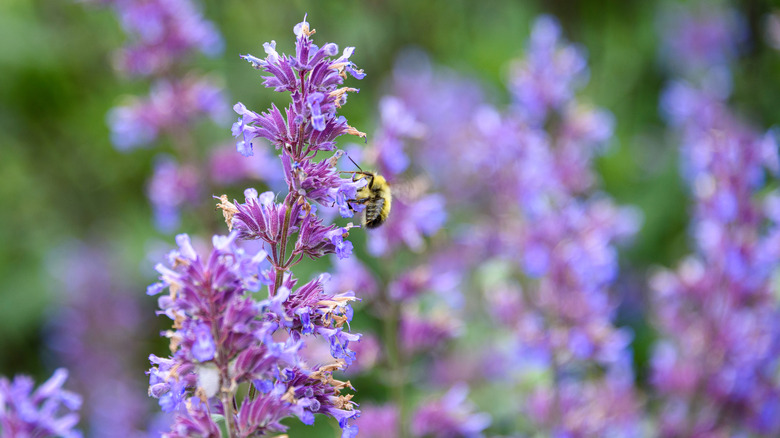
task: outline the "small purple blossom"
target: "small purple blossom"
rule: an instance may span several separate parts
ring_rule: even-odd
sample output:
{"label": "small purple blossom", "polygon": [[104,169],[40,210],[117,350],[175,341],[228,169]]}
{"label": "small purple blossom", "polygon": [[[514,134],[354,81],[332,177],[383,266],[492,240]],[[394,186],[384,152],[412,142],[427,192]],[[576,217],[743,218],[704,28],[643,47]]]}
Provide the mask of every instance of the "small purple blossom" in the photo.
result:
{"label": "small purple blossom", "polygon": [[341,259],[349,258],[352,253],[353,246],[352,243],[344,239],[348,234],[348,228],[338,228],[333,230],[329,234],[329,238],[331,242],[335,247],[335,252],[337,256]]}
{"label": "small purple blossom", "polygon": [[195,340],[192,349],[192,354],[195,359],[201,362],[205,362],[213,359],[216,348],[213,337],[210,332],[210,328],[206,325],[202,324],[193,329]]}

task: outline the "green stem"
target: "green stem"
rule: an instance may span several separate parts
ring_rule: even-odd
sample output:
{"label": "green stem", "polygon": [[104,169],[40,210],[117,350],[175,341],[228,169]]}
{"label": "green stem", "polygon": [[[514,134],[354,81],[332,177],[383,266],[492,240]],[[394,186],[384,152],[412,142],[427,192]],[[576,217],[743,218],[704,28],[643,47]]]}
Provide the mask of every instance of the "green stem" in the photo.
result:
{"label": "green stem", "polygon": [[[225,421],[226,422],[227,438],[233,438],[233,431],[234,427],[233,420],[233,404],[231,395],[229,391],[222,390],[221,400],[223,405]],[[223,389],[226,382],[222,381]],[[228,381],[228,385],[230,384]]]}
{"label": "green stem", "polygon": [[278,250],[279,252],[277,261],[280,263],[276,268],[276,275],[274,288],[271,292],[274,296],[282,284],[284,273],[287,269],[283,264],[286,259],[286,254],[287,238],[289,233],[290,219],[292,207],[299,197],[297,195],[290,198],[291,202],[286,207],[285,215],[283,225],[281,232],[281,238]]}

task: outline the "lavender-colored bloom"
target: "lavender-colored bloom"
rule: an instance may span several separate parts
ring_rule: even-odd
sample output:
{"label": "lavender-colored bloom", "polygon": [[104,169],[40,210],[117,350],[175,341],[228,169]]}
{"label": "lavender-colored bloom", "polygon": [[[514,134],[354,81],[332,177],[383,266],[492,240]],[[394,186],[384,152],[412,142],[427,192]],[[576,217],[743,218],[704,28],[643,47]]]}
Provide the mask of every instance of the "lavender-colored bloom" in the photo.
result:
{"label": "lavender-colored bloom", "polygon": [[375,137],[374,143],[379,155],[376,160],[378,169],[382,174],[393,177],[402,173],[409,165],[410,158],[403,152],[404,140],[419,138],[425,133],[425,127],[415,119],[411,111],[406,108],[401,100],[394,96],[385,96],[379,102],[381,126],[379,131]]}
{"label": "lavender-colored bloom", "polygon": [[387,289],[389,297],[400,302],[411,300],[420,296],[425,292],[432,292],[444,298],[451,299],[453,295],[458,295],[457,289],[461,281],[461,277],[455,270],[441,264],[433,257],[430,264],[420,266],[399,275],[397,279],[393,281],[388,285]]}
{"label": "lavender-colored bloom", "polygon": [[594,185],[594,179],[592,161],[593,157],[603,150],[603,146],[611,139],[613,133],[614,119],[612,114],[602,109],[590,108],[584,105],[572,105],[564,110],[562,117],[562,125],[556,134],[554,154],[556,171],[562,186],[572,193],[584,193]]}
{"label": "lavender-colored bloom", "polygon": [[[294,337],[308,334],[319,333],[330,342],[334,357],[347,359],[348,363],[354,356],[347,348],[349,342],[360,338],[356,335],[352,336],[344,333],[342,329],[344,325],[349,323],[352,317],[350,302],[356,300],[353,292],[349,291],[331,295],[324,292],[324,286],[331,277],[327,274],[323,274],[293,291],[297,281],[292,275],[284,281],[285,292],[280,293],[266,305],[269,311],[266,315],[288,329]],[[274,305],[273,301],[281,301],[281,306]]]}
{"label": "lavender-colored bloom", "polygon": [[[362,334],[359,341],[350,344],[350,349],[354,351],[356,360],[344,371],[349,375],[355,375],[372,370],[382,357],[383,346],[375,335],[367,334]],[[365,414],[365,410],[361,409],[361,416]]]}
{"label": "lavender-colored bloom", "polygon": [[80,396],[62,388],[68,374],[67,370],[61,368],[55,371],[51,378],[34,390],[34,382],[29,376],[16,376],[12,381],[0,376],[0,429],[6,437],[33,437],[56,436],[67,438],[79,438],[83,435],[74,428],[78,422],[79,418],[76,412],[81,406],[82,400]]}
{"label": "lavender-colored bloom", "polygon": [[439,399],[428,402],[417,408],[411,423],[411,431],[413,436],[418,437],[428,436],[437,437],[450,437],[454,436],[471,437],[483,437],[483,432],[491,423],[491,415],[484,413],[476,413],[474,406],[467,401],[468,389],[465,385],[455,385],[446,394]]}
{"label": "lavender-colored bloom", "polygon": [[348,228],[339,228],[332,230],[329,234],[329,238],[331,242],[335,248],[335,252],[339,259],[344,259],[351,256],[353,247],[352,243],[344,239],[348,234]]}
{"label": "lavender-colored bloom", "polygon": [[356,291],[361,298],[372,298],[377,294],[378,290],[377,281],[367,267],[360,262],[356,257],[352,257],[345,259],[341,259],[337,257],[332,257],[331,260],[335,270],[332,274],[331,280],[323,286],[325,293],[332,295],[339,291],[349,290]]}
{"label": "lavender-colored bloom", "polygon": [[195,341],[192,347],[192,354],[195,359],[201,362],[205,362],[213,359],[215,354],[216,347],[209,327],[205,325],[200,325],[193,329]]}
{"label": "lavender-colored bloom", "polygon": [[259,196],[255,189],[248,189],[244,191],[245,203],[227,201],[227,197],[220,198],[222,202],[217,206],[223,209],[228,227],[237,231],[242,239],[259,239],[269,244],[273,244],[280,241],[282,237],[282,229],[286,216],[289,217],[289,231],[286,238],[297,228],[301,215],[299,204],[295,204],[287,215],[288,207],[284,204],[278,204],[274,202],[275,195],[271,192],[265,192]]}

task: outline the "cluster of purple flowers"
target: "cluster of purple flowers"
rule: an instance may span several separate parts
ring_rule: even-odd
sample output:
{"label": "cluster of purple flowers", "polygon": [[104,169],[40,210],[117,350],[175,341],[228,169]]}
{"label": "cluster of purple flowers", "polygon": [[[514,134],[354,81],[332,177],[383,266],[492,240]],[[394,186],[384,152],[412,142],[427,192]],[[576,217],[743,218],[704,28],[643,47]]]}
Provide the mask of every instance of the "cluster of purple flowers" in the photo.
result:
{"label": "cluster of purple flowers", "polygon": [[[513,353],[507,353],[504,360],[515,365],[489,372],[528,373],[529,367],[551,372],[545,384],[537,382],[529,398],[519,404],[534,425],[551,433],[573,436],[635,436],[638,432],[640,411],[631,368],[630,333],[613,325],[615,303],[608,292],[618,273],[616,243],[636,232],[637,218],[633,210],[616,207],[606,195],[593,194],[596,182],[591,161],[612,136],[613,117],[608,112],[579,102],[574,97],[587,78],[587,64],[582,49],[562,42],[560,26],[550,17],[540,17],[534,25],[526,57],[514,64],[510,89],[515,100],[505,114],[485,102],[479,87],[467,80],[434,70],[417,54],[410,55],[397,67],[395,92],[424,129],[423,145],[412,161],[430,170],[435,186],[444,190],[448,205],[469,207],[453,216],[470,215],[468,224],[457,228],[458,258],[463,268],[477,272],[503,266],[484,289],[496,318],[513,331]],[[438,171],[436,163],[444,155],[454,160],[445,172]],[[495,380],[497,375],[480,376]],[[619,403],[623,409],[610,408]]]}
{"label": "cluster of purple flowers", "polygon": [[87,0],[109,6],[114,10],[128,38],[126,46],[117,52],[115,65],[117,70],[132,77],[149,78],[152,82],[149,94],[143,97],[128,97],[123,104],[112,109],[107,116],[112,142],[117,149],[124,151],[152,145],[165,136],[169,139],[176,155],[159,158],[148,186],[148,196],[154,211],[155,224],[162,232],[172,232],[178,229],[182,207],[196,205],[193,194],[206,189],[208,174],[199,157],[198,146],[191,132],[194,125],[208,117],[217,123],[225,123],[228,107],[223,89],[213,77],[192,71],[186,64],[197,52],[211,57],[221,53],[223,45],[222,38],[215,26],[203,17],[191,0]]}
{"label": "cluster of purple flowers", "polygon": [[79,417],[75,411],[80,408],[82,401],[80,396],[62,388],[68,375],[67,369],[57,369],[51,378],[34,390],[34,381],[28,376],[17,376],[11,381],[4,377],[0,377],[0,432],[3,437],[43,437],[56,436],[64,438],[79,438],[83,435],[74,428],[78,423]]}
{"label": "cluster of purple flowers", "polygon": [[[683,77],[670,85],[662,96],[661,107],[670,124],[675,127],[680,137],[684,176],[694,201],[690,228],[696,251],[684,259],[676,270],[662,270],[651,279],[657,327],[662,334],[652,358],[652,382],[662,402],[659,427],[663,436],[732,436],[752,433],[767,436],[780,433],[780,387],[774,375],[780,362],[780,314],[771,286],[773,272],[780,261],[780,235],[777,194],[771,193],[760,199],[767,172],[776,175],[780,169],[777,144],[772,133],[762,134],[738,118],[725,104],[728,93],[710,88],[686,69],[673,71]],[[711,17],[734,16],[734,12],[712,9],[702,16],[688,12],[687,19],[705,28],[697,31],[721,35],[727,48],[738,43],[741,34],[727,26],[736,19],[712,23]],[[707,68],[718,68],[724,60],[703,46],[695,54]]]}
{"label": "cluster of purple flowers", "polygon": [[182,135],[182,129],[205,115],[218,120],[223,116],[226,104],[221,87],[217,86],[212,79],[196,74],[185,75],[182,66],[196,51],[213,57],[222,51],[222,38],[215,26],[204,18],[190,0],[106,0],[98,2],[112,6],[129,38],[128,44],[117,54],[116,69],[132,76],[149,77],[155,80],[148,97],[135,98],[111,111],[108,118],[112,133],[112,141],[118,149],[125,150],[151,144],[164,132],[174,135]]}
{"label": "cluster of purple flowers", "polygon": [[161,79],[152,86],[149,96],[142,98],[132,98],[124,105],[112,109],[107,118],[112,130],[111,135],[112,141],[119,150],[127,150],[138,147],[152,145],[164,132],[173,135],[185,135],[180,130],[195,123],[206,115],[216,122],[225,121],[226,102],[221,87],[217,86],[213,80],[203,77],[186,77],[173,80]]}
{"label": "cluster of purple flowers", "polygon": [[[295,56],[278,55],[274,42],[264,44],[267,57],[241,56],[257,68],[271,74],[263,78],[266,86],[282,92],[290,92],[292,101],[283,113],[275,106],[259,115],[238,102],[234,107],[240,118],[233,128],[242,155],[252,155],[255,137],[267,138],[279,151],[288,192],[281,203],[275,193],[246,189],[244,202],[230,202],[225,194],[219,200],[231,235],[213,237],[213,251],[201,258],[186,235],[177,236],[179,247],[168,256],[168,266],[158,265],[161,282],[151,285],[147,293],[155,295],[167,288],[170,293],[159,298],[160,311],[174,321],[173,329],[164,334],[170,339],[171,358],[151,357],[150,394],[158,399],[163,410],[176,413],[168,437],[221,436],[212,414],[222,415],[227,436],[262,436],[287,429],[279,421],[293,415],[306,424],[313,424],[316,412],[337,419],[345,437],[354,437],[358,429],[351,421],[360,414],[344,389],[352,389],[350,383],[334,379],[332,372],[346,368],[356,357],[349,345],[361,337],[348,331],[355,295],[353,291],[325,292],[329,276],[322,274],[300,286],[290,269],[307,256],[313,260],[332,253],[343,259],[349,257],[353,246],[346,238],[352,225],[327,224],[318,216],[314,202],[326,207],[337,205],[343,216],[351,216],[359,206],[348,203],[365,182],[341,177],[335,165],[342,152],[336,150],[330,158],[315,162],[317,151],[335,151],[335,138],[346,133],[364,136],[335,113],[346,101],[346,93],[355,89],[340,86],[348,73],[359,79],[365,75],[348,59],[355,48],[348,47],[339,58],[337,45],[329,43],[320,48],[311,41],[313,31],[306,20],[295,26],[296,46]],[[304,346],[322,339],[328,343],[331,359],[325,363],[307,364],[302,358]],[[263,249],[253,250],[238,241],[259,241]],[[256,299],[254,294],[267,289],[266,299]]]}

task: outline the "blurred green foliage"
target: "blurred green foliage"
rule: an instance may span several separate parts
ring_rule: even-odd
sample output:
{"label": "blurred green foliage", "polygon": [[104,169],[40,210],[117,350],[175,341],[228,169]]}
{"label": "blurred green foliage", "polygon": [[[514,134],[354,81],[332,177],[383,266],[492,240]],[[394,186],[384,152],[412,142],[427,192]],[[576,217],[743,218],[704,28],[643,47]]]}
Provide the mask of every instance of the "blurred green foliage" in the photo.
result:
{"label": "blurred green foliage", "polygon": [[[595,0],[542,2],[442,0],[288,1],[204,0],[205,14],[219,26],[227,43],[222,57],[198,61],[198,69],[223,77],[232,102],[240,100],[253,109],[265,108],[278,96],[260,86],[260,75],[237,57],[239,53],[261,54],[263,41],[278,40],[280,51],[292,51],[292,27],[307,12],[318,42],[330,41],[358,47],[353,59],[368,75],[342,112],[358,129],[372,133],[379,100],[399,51],[412,45],[426,50],[435,62],[481,81],[497,104],[508,102],[505,83],[509,62],[522,54],[531,21],[538,13],[551,13],[561,19],[567,39],[588,48],[591,79],[584,92],[587,100],[612,111],[617,119],[615,141],[597,164],[606,191],[621,203],[639,206],[644,215],[644,228],[623,254],[623,266],[639,299],[643,301],[647,270],[657,265],[673,266],[687,250],[687,195],[679,180],[676,145],[657,113],[658,97],[667,79],[657,60],[656,14],[664,2],[632,0],[606,2]],[[2,0],[0,10],[0,205],[0,374],[31,373],[41,377],[56,364],[46,363],[41,328],[62,297],[49,276],[48,260],[52,250],[75,238],[111,242],[139,283],[138,294],[142,296],[153,265],[145,257],[152,239],[172,240],[154,231],[144,190],[154,155],[168,146],[122,153],[111,146],[105,120],[107,111],[126,95],[146,95],[148,82],[120,77],[111,66],[112,53],[125,39],[111,11],[72,1],[38,0]],[[780,55],[762,43],[761,19],[774,5],[769,1],[743,1],[737,5],[749,19],[753,40],[736,72],[734,106],[764,128],[780,120],[780,106],[776,105],[780,84]],[[640,371],[645,366],[653,334],[642,315],[631,315],[621,320],[638,331],[635,346]],[[232,141],[228,127],[203,127],[215,144]],[[186,221],[182,231],[207,234],[192,221]],[[212,200],[204,199],[204,212],[210,211]]]}

